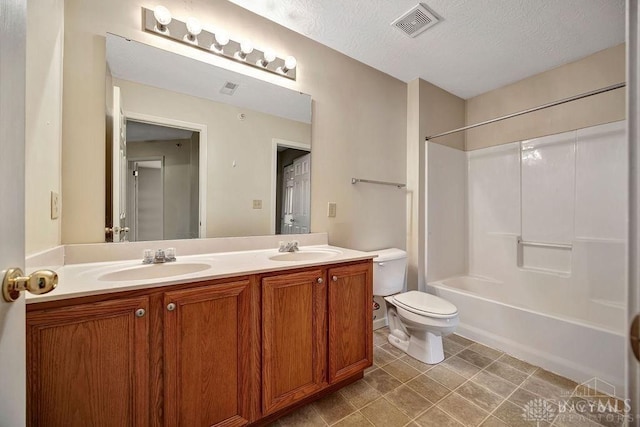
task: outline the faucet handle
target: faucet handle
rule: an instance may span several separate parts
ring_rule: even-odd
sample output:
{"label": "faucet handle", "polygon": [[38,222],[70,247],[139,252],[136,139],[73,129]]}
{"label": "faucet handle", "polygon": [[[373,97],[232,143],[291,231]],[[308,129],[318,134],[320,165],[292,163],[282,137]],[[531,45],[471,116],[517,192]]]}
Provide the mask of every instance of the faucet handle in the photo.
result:
{"label": "faucet handle", "polygon": [[295,240],[294,239],[291,243],[291,247],[294,251],[298,251],[299,249],[299,241]]}
{"label": "faucet handle", "polygon": [[145,249],[143,253],[143,262],[144,264],[148,264],[153,263],[154,255],[152,250],[150,249]]}
{"label": "faucet handle", "polygon": [[176,261],[176,249],[172,247],[166,249],[165,252],[166,261]]}

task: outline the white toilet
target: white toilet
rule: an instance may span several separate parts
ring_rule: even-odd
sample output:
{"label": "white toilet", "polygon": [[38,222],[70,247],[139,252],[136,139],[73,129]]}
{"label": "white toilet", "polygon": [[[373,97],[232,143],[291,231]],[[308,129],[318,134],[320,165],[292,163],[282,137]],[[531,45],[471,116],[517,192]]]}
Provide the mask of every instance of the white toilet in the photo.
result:
{"label": "white toilet", "polygon": [[406,291],[407,254],[402,250],[393,248],[372,252],[378,255],[373,261],[373,295],[385,297],[390,333],[388,339],[389,343],[405,352],[416,359],[428,364],[435,364],[441,362],[444,358],[442,337],[453,333],[458,324],[458,311],[455,305],[444,299],[424,292],[414,291]]}

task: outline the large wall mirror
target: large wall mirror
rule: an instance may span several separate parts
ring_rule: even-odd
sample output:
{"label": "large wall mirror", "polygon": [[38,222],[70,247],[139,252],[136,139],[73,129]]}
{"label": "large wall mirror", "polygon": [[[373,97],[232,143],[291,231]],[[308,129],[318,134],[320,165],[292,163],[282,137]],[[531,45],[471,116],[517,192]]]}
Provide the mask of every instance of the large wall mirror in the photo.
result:
{"label": "large wall mirror", "polygon": [[311,114],[311,96],[170,52],[114,35],[107,34],[107,180],[106,221],[107,241],[131,241],[303,233],[309,232],[310,216]]}

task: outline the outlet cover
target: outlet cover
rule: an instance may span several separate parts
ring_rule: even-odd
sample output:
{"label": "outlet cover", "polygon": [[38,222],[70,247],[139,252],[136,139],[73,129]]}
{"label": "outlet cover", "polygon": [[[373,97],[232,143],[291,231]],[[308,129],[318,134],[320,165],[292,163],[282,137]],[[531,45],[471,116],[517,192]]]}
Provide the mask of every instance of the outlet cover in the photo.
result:
{"label": "outlet cover", "polygon": [[253,209],[262,209],[262,200],[253,200]]}
{"label": "outlet cover", "polygon": [[53,191],[51,191],[51,219],[57,219],[59,218],[60,206],[60,201],[59,194]]}
{"label": "outlet cover", "polygon": [[328,207],[327,216],[330,217],[336,217],[337,204],[334,202],[330,202],[328,203]]}

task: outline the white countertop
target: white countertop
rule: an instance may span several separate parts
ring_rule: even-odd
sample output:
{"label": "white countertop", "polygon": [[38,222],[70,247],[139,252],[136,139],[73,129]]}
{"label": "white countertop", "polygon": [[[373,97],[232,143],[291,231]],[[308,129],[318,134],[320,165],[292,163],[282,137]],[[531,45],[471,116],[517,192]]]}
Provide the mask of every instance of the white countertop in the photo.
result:
{"label": "white countertop", "polygon": [[[275,261],[269,258],[280,254],[277,249],[243,251],[182,256],[178,254],[176,262],[161,264],[143,265],[140,260],[90,263],[66,265],[55,270],[58,274],[59,280],[57,288],[47,294],[37,295],[26,293],[26,303],[28,304],[86,296],[165,286],[196,281],[287,270],[299,268],[370,259],[376,256],[370,253],[325,245],[303,246],[300,251],[327,251],[327,256],[322,259],[290,261]],[[169,268],[174,269],[178,266],[188,264],[199,271],[184,274],[182,273],[158,278],[146,278],[138,280],[112,280],[113,276],[124,270],[135,270],[144,274],[167,271],[158,269]]]}

